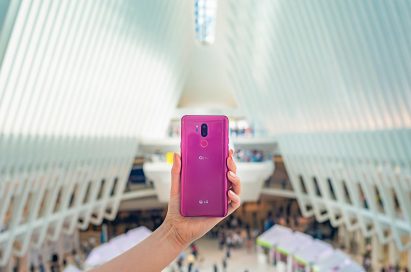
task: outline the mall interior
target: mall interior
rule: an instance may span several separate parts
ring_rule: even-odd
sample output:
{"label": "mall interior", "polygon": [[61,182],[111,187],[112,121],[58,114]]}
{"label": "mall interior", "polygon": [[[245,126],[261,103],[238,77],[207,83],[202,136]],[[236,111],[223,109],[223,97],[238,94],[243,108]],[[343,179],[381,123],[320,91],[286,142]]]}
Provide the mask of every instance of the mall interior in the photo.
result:
{"label": "mall interior", "polygon": [[[411,0],[174,0],[0,0],[0,271],[88,271],[106,263],[142,242],[164,222],[170,195],[170,173],[175,152],[180,153],[180,120],[183,115],[226,115],[229,120],[230,143],[241,183],[241,206],[202,237],[188,246],[162,271],[288,271],[410,271],[411,260]],[[153,248],[152,259],[160,258]]]}

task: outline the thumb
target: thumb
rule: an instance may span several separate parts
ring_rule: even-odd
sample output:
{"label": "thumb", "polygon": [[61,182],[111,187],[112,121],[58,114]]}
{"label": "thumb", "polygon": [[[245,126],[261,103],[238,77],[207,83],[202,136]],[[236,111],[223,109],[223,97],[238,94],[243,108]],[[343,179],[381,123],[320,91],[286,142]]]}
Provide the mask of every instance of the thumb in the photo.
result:
{"label": "thumb", "polygon": [[180,181],[181,163],[181,159],[179,155],[175,153],[174,152],[173,161],[173,165],[171,171],[171,196],[174,196],[179,194],[180,192]]}

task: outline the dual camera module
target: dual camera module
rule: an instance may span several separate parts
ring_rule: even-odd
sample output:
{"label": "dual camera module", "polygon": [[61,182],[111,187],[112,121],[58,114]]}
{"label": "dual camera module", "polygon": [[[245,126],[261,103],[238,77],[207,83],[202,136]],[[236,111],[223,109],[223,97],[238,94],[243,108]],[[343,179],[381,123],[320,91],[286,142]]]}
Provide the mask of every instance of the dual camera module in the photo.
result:
{"label": "dual camera module", "polygon": [[202,137],[206,137],[208,134],[208,128],[207,124],[203,123],[201,126],[201,135]]}

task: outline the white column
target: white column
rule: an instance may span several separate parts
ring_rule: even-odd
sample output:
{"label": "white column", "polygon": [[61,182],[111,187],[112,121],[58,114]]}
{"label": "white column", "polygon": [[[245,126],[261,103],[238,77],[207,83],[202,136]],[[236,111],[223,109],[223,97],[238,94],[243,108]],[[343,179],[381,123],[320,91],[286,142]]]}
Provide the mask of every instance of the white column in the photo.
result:
{"label": "white column", "polygon": [[372,262],[372,266],[375,271],[379,271],[376,269],[379,269],[381,262],[381,257],[382,247],[376,235],[373,235],[372,238],[372,256],[371,254]]}
{"label": "white column", "polygon": [[354,238],[357,243],[358,248],[357,254],[362,255],[366,250],[366,248],[365,239],[360,230],[359,230],[355,232]]}
{"label": "white column", "polygon": [[406,263],[407,267],[411,267],[411,249],[407,251],[407,265]]}
{"label": "white column", "polygon": [[341,225],[339,229],[338,236],[339,234],[339,243],[345,247],[345,250],[349,251],[350,247],[350,235],[351,235],[345,226],[346,225]]}
{"label": "white column", "polygon": [[388,245],[388,259],[389,265],[396,265],[396,264],[399,260],[399,254],[398,249],[397,249],[395,244],[394,241],[390,241]]}

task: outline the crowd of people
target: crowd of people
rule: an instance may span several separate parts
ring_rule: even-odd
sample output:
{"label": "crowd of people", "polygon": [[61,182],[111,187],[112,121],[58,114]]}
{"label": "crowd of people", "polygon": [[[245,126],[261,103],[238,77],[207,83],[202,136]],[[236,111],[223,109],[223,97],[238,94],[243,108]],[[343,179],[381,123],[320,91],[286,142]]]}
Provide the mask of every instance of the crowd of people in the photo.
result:
{"label": "crowd of people", "polygon": [[[249,253],[256,251],[255,244],[256,237],[262,232],[257,228],[252,229],[249,223],[244,223],[241,218],[235,216],[231,216],[219,225],[212,229],[206,238],[216,241],[216,246],[220,254],[220,262],[215,261],[212,265],[214,272],[220,272],[228,271],[231,262],[233,251],[244,249]],[[205,254],[202,254],[197,243],[192,243],[187,251],[181,253],[174,264],[171,267],[171,271],[180,272],[184,271],[193,272],[201,271],[200,269],[203,267],[207,257]],[[246,267],[244,271],[249,271]]]}
{"label": "crowd of people", "polygon": [[[35,257],[30,260],[28,271],[31,272],[62,272],[70,266],[77,267],[82,267],[84,260],[85,254],[76,250],[72,250],[72,251],[64,254],[64,256],[60,256],[57,252],[52,252],[48,258],[45,258],[41,255]],[[11,269],[14,272],[27,271],[25,263],[19,258],[14,258],[13,263]],[[0,272],[8,272],[11,270],[7,267],[0,268]]]}
{"label": "crowd of people", "polygon": [[[374,270],[372,262],[372,258],[373,250],[372,246],[369,242],[366,246],[365,251],[362,256],[363,260],[362,264],[366,272],[373,272]],[[409,268],[407,267],[402,267],[398,262],[397,264],[384,266],[380,268],[380,272],[409,272]]]}
{"label": "crowd of people", "polygon": [[[234,262],[233,255],[237,250],[245,250],[246,253],[255,253],[257,249],[255,243],[258,236],[276,224],[285,225],[303,231],[310,228],[312,220],[308,220],[302,217],[299,211],[297,203],[292,200],[288,201],[277,202],[278,206],[272,203],[267,206],[261,202],[250,205],[254,208],[249,210],[247,202],[241,207],[237,213],[230,216],[210,231],[206,238],[215,241],[216,246],[221,254],[219,260],[212,264],[213,271],[218,272],[230,271],[230,265]],[[180,254],[175,263],[171,267],[171,271],[181,272],[186,271],[200,272],[205,263],[210,263],[206,254],[201,254],[201,242],[190,246],[189,250]],[[249,271],[248,270],[245,266],[244,271]],[[265,213],[265,217],[261,215]],[[213,257],[212,261],[216,260]]]}
{"label": "crowd of people", "polygon": [[[296,201],[289,200],[275,203],[271,203],[268,207],[262,208],[261,203],[256,203],[256,208],[248,210],[245,202],[238,212],[230,216],[210,231],[206,238],[215,241],[216,248],[220,254],[219,260],[213,260],[212,266],[214,272],[220,272],[229,271],[233,261],[233,253],[238,250],[244,250],[248,253],[253,253],[257,250],[255,242],[258,235],[267,230],[276,224],[284,225],[309,234],[316,238],[332,242],[337,240],[338,229],[334,228],[329,222],[321,223],[301,217]],[[61,256],[54,252],[47,258],[41,255],[35,263],[30,264],[29,272],[43,272],[47,271],[58,272],[63,271],[67,266],[71,265],[81,268],[84,261],[93,248],[100,243],[96,238],[91,237],[87,239],[82,239],[79,248]],[[109,227],[107,240],[138,226],[144,225],[153,230],[160,225],[163,219],[164,210],[157,209],[135,213],[120,213],[115,221],[104,223]],[[171,265],[171,271],[179,272],[184,271],[194,272],[202,271],[206,263],[210,263],[207,254],[201,254],[201,243],[193,243],[188,249],[180,254],[175,263]],[[363,265],[366,271],[372,271],[371,262],[372,248],[368,246],[363,256]],[[381,272],[409,272],[408,268],[392,265],[381,269]],[[17,259],[12,271],[21,271],[19,262]],[[101,228],[93,226],[88,230],[96,233],[101,232]],[[243,271],[248,271],[245,267]]]}
{"label": "crowd of people", "polygon": [[[390,265],[386,267],[382,267],[380,271],[383,272],[408,272],[411,270],[407,267],[402,267],[398,264],[394,265]],[[366,271],[372,271],[372,269],[368,270]]]}

